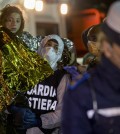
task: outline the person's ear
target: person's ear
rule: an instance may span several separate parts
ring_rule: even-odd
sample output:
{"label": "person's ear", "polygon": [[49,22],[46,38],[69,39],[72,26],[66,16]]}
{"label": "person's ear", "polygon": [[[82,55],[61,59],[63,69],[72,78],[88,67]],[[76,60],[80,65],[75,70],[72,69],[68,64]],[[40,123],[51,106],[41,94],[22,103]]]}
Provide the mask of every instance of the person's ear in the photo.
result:
{"label": "person's ear", "polygon": [[112,47],[107,41],[103,41],[101,48],[101,52],[105,54],[104,55],[108,58],[111,58],[112,54]]}

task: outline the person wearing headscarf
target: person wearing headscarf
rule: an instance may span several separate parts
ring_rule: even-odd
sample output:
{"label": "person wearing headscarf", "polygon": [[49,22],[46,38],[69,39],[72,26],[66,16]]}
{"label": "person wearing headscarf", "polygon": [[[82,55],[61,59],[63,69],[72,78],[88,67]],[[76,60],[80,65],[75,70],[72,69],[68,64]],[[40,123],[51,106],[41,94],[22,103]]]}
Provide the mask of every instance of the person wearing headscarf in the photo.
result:
{"label": "person wearing headscarf", "polygon": [[[58,63],[62,61],[62,56],[64,49],[64,44],[61,38],[57,35],[52,34],[54,35],[49,35],[44,37],[41,42],[41,44],[38,50],[38,54],[44,58],[48,63],[54,71],[54,74],[49,76],[49,77],[35,85],[34,87],[26,92],[26,97],[28,98],[29,106],[32,111],[37,117],[37,122],[34,121],[34,125],[32,126],[29,124],[32,123],[28,121],[26,126],[26,124],[25,120],[29,120],[29,117],[26,115],[23,120],[23,116],[18,116],[22,113],[21,110],[22,108],[20,109],[16,107],[15,106],[12,110],[16,112],[15,116],[16,115],[14,120],[18,120],[16,124],[14,124],[16,128],[19,132],[20,134],[24,131],[24,133],[29,134],[58,134],[62,132],[60,132],[61,122],[61,115],[63,99],[64,94],[67,88],[67,86],[70,80],[69,75],[63,68],[62,66],[60,67],[61,64]],[[20,130],[23,130],[21,133]]]}
{"label": "person wearing headscarf", "polygon": [[[59,36],[55,35],[49,35],[45,37],[41,42],[40,46],[38,50],[38,54],[40,55],[47,60],[53,70],[56,70],[57,68],[58,63],[56,62],[59,62],[61,59],[64,48],[64,44],[62,40]],[[53,46],[51,45],[49,44],[53,44]],[[54,43],[51,43],[52,42]]]}

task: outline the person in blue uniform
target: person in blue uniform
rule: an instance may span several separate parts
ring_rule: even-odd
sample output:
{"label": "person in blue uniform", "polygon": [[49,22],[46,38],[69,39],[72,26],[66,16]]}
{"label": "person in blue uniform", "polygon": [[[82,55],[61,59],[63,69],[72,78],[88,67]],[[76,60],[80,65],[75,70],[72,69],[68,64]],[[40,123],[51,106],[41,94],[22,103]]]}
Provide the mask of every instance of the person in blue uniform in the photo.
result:
{"label": "person in blue uniform", "polygon": [[79,79],[75,85],[70,85],[69,88],[65,94],[64,99],[62,117],[62,130],[63,134],[119,134],[120,132],[120,81],[119,83],[120,77],[120,1],[117,1],[112,4],[109,9],[106,19],[102,25],[101,27],[102,29],[99,35],[99,40],[101,44],[101,58],[100,62],[92,72],[85,74],[80,80]]}

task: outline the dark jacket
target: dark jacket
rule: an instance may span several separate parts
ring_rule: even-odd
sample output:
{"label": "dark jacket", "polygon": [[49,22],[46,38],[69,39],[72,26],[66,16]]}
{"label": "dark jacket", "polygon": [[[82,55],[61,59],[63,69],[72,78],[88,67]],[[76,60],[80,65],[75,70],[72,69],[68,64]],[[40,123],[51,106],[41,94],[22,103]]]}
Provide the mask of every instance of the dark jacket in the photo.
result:
{"label": "dark jacket", "polygon": [[70,87],[64,97],[63,114],[63,119],[62,124],[63,134],[111,134],[109,133],[119,134],[120,132],[120,81],[120,70],[117,68],[108,60],[103,56],[102,58],[102,62],[91,72],[90,76],[91,82],[89,82],[89,79],[83,79],[78,81],[75,87],[75,84],[72,88]]}

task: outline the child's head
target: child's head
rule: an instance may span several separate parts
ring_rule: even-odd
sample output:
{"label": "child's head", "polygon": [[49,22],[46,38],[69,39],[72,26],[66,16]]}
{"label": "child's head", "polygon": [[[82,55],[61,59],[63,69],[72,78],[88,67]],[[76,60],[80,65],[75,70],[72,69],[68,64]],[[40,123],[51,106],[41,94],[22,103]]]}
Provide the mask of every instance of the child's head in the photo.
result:
{"label": "child's head", "polygon": [[1,25],[7,28],[13,33],[19,34],[23,31],[24,25],[24,20],[23,15],[21,11],[18,7],[14,6],[7,5],[1,10],[0,21],[0,25]]}
{"label": "child's head", "polygon": [[89,30],[95,25],[91,26],[86,29],[82,32],[81,37],[83,43],[86,49],[88,50],[88,38],[87,37]]}
{"label": "child's head", "polygon": [[100,54],[100,44],[98,40],[98,36],[97,36],[100,32],[101,31],[101,27],[100,26],[102,25],[99,24],[97,25],[95,25],[89,29],[87,36],[88,41],[87,44],[89,52],[93,54],[95,56],[99,56]]}

